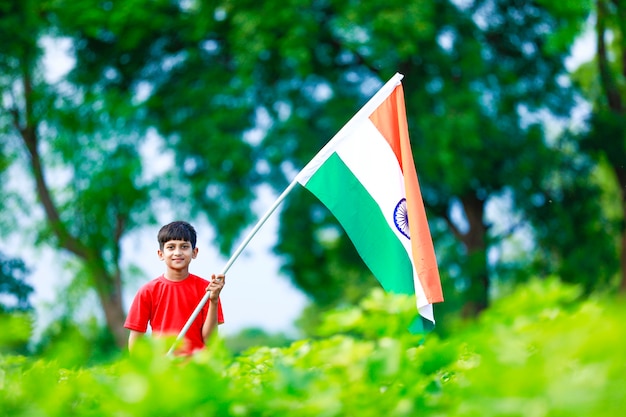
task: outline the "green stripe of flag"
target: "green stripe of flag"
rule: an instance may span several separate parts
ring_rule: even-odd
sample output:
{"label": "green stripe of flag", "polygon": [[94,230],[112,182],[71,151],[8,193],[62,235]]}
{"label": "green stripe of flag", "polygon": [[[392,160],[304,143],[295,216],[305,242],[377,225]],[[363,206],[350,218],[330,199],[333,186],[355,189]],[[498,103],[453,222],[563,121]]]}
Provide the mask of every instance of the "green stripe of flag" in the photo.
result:
{"label": "green stripe of flag", "polygon": [[412,265],[406,251],[380,211],[379,207],[359,181],[346,166],[337,154],[332,154],[325,163],[321,165],[308,182],[306,186],[335,216],[351,239],[360,255],[386,291],[401,294],[415,295],[413,279]]}

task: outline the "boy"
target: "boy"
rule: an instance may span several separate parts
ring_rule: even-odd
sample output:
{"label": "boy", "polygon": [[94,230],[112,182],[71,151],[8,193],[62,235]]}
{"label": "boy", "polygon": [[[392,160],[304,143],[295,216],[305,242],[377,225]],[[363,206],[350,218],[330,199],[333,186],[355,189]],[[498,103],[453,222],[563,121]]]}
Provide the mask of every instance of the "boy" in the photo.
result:
{"label": "boy", "polygon": [[189,355],[205,347],[206,340],[224,320],[219,295],[225,284],[225,275],[212,276],[211,282],[189,273],[189,263],[197,257],[198,249],[196,245],[196,232],[192,225],[183,221],[176,221],[162,227],[158,233],[159,250],[157,252],[159,258],[165,262],[166,268],[164,274],[142,286],[132,302],[124,327],[130,330],[128,347],[131,352],[137,340],[145,334],[149,322],[155,336],[177,336],[183,328],[207,290],[211,291],[210,298],[187,332],[175,353],[181,355]]}

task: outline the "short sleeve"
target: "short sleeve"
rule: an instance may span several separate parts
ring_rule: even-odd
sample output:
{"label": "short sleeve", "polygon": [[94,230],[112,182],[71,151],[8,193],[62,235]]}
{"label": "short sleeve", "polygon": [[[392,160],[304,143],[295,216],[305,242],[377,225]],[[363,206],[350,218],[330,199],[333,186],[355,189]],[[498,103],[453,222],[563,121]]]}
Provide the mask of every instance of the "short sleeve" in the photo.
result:
{"label": "short sleeve", "polygon": [[149,290],[144,285],[138,292],[133,300],[125,322],[124,327],[128,329],[144,333],[147,331],[147,327],[150,320],[152,309],[152,301]]}

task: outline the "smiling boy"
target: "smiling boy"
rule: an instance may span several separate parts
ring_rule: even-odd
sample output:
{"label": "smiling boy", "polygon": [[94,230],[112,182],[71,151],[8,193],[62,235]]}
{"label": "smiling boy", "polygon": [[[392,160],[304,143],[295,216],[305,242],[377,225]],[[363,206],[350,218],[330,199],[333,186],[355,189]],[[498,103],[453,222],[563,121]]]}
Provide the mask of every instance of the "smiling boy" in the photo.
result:
{"label": "smiling boy", "polygon": [[145,334],[149,323],[154,336],[176,336],[183,328],[207,290],[211,291],[210,298],[185,335],[184,341],[176,351],[177,355],[189,355],[204,348],[207,339],[224,320],[219,295],[225,284],[225,275],[213,275],[210,282],[189,272],[189,265],[199,252],[196,246],[196,232],[192,225],[183,221],[175,221],[162,227],[158,234],[159,248],[157,252],[159,259],[165,262],[166,268],[164,273],[141,287],[135,297],[129,311],[124,327],[130,330],[128,342],[128,347],[131,352],[137,340]]}

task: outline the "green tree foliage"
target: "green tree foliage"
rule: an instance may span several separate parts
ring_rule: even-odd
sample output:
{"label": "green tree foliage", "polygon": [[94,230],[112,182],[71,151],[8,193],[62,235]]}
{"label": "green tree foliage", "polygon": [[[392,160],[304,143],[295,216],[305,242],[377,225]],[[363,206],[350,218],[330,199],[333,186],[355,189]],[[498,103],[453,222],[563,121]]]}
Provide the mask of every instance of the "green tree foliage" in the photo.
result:
{"label": "green tree foliage", "polygon": [[248,84],[242,82],[235,71],[237,63],[228,46],[223,44],[232,29],[220,17],[220,7],[203,2],[181,2],[145,0],[98,2],[58,0],[53,14],[58,19],[60,31],[74,40],[76,65],[69,78],[95,95],[113,91],[128,101],[138,103],[138,112],[133,115],[145,126],[156,127],[165,141],[162,153],[174,155],[174,170],[159,179],[159,196],[170,198],[181,216],[205,214],[208,221],[220,231],[216,243],[224,253],[228,252],[239,232],[253,220],[250,207],[258,177],[253,170],[257,159],[250,144],[243,140],[244,133],[254,127],[254,102],[247,92]]}
{"label": "green tree foliage", "polygon": [[119,415],[152,416],[186,415],[265,416],[297,415],[308,416],[382,415],[397,416],[521,416],[536,415],[547,416],[588,415],[621,416],[625,405],[623,394],[626,373],[621,344],[625,337],[623,301],[605,296],[583,297],[581,287],[561,285],[555,278],[543,281],[535,280],[496,302],[477,320],[457,324],[447,337],[410,334],[406,329],[416,313],[413,300],[375,291],[357,307],[328,312],[314,339],[297,341],[285,348],[258,347],[234,358],[215,338],[209,351],[184,361],[162,357],[168,346],[145,338],[137,356],[97,367],[68,369],[54,361],[28,359],[20,356],[1,356],[0,406],[5,414],[13,416]]}
{"label": "green tree foliage", "polygon": [[[54,23],[54,2],[31,1],[3,1],[0,34],[4,47],[0,53],[2,105],[3,109],[0,130],[4,134],[3,147],[12,157],[11,162],[30,179],[20,184],[20,193],[30,192],[36,195],[39,207],[23,207],[22,216],[37,219],[38,209],[43,209],[45,219],[36,225],[38,242],[72,254],[79,263],[73,284],[96,290],[109,328],[120,346],[126,338],[122,325],[124,318],[122,299],[121,240],[125,234],[151,220],[147,210],[151,185],[144,177],[138,146],[139,131],[132,123],[132,105],[115,91],[86,91],[64,80],[52,85],[47,81],[42,59],[44,40],[56,34]],[[28,184],[34,184],[32,189],[25,189]]]}
{"label": "green tree foliage", "polygon": [[[607,246],[595,242],[611,233],[604,217],[595,217],[600,199],[586,198],[600,192],[581,180],[590,172],[575,152],[563,152],[571,142],[564,136],[561,147],[551,143],[538,114],[567,117],[576,102],[563,63],[591,8],[587,1],[565,2],[506,0],[463,2],[442,0],[349,2],[343,1],[228,1],[216,2],[156,0],[12,0],[1,4],[0,38],[5,46],[0,52],[2,107],[0,118],[2,176],[12,167],[25,167],[45,220],[36,224],[38,242],[71,253],[80,266],[73,271],[77,288],[94,288],[119,346],[124,343],[122,293],[124,273],[120,264],[122,237],[155,219],[153,202],[168,200],[179,217],[205,216],[217,230],[215,242],[226,255],[242,230],[256,218],[250,207],[260,183],[281,192],[293,177],[393,72],[402,72],[415,159],[436,242],[450,307],[474,314],[487,306],[493,283],[527,279],[529,267],[544,275],[558,270],[570,281],[579,281],[582,273],[588,289],[605,282],[614,269]],[[283,271],[323,309],[360,300],[376,283],[329,212],[305,192],[294,192],[282,207],[277,253],[282,257]],[[45,78],[42,58],[45,39],[67,39],[75,67],[57,83]],[[531,246],[508,257],[492,257],[516,244],[514,232],[529,225]],[[156,134],[160,158],[144,159],[148,131]],[[492,218],[486,210],[501,201],[507,207]],[[596,264],[602,264],[601,279],[592,279]],[[497,231],[491,221],[505,223]]]}
{"label": "green tree foliage", "polygon": [[11,258],[0,252],[0,314],[17,311],[23,312],[32,310],[32,306],[30,302],[29,298],[33,291],[33,287],[25,281],[29,270],[21,259]]}
{"label": "green tree foliage", "polygon": [[614,195],[608,205],[617,206],[618,214],[611,219],[617,224],[608,225],[618,231],[613,234],[621,268],[621,275],[619,281],[622,292],[626,291],[626,121],[626,84],[624,80],[626,75],[626,6],[618,1],[599,0],[596,4],[596,24],[594,30],[597,52],[594,60],[580,68],[575,75],[577,81],[582,88],[585,97],[592,105],[592,112],[587,128],[580,136],[580,148],[597,162],[599,171],[611,174],[604,175],[605,181],[604,185],[605,195]]}
{"label": "green tree foliage", "polygon": [[[260,146],[271,170],[267,178],[280,191],[296,170],[303,166],[395,70],[407,75],[403,80],[416,164],[436,236],[453,235],[441,248],[444,277],[448,278],[446,294],[459,292],[468,313],[476,313],[487,305],[491,281],[508,278],[488,264],[488,252],[504,246],[517,226],[514,221],[500,234],[492,232],[486,212],[488,204],[498,199],[513,201],[509,212],[522,214],[531,203],[545,208],[550,202],[536,198],[550,178],[559,175],[557,169],[569,170],[558,149],[550,148],[544,129],[532,116],[540,112],[565,117],[573,106],[573,90],[563,83],[565,57],[589,10],[581,4],[559,7],[521,1],[480,1],[459,5],[447,1],[357,3],[317,1],[301,8],[267,1],[248,8],[225,9],[225,17],[236,25],[234,49],[245,50],[252,73],[265,91],[256,95],[272,123]],[[280,241],[276,250],[285,257],[284,270],[290,272],[296,284],[323,306],[360,298],[369,285],[375,285],[331,215],[308,196],[294,195],[286,202],[280,224]],[[553,234],[559,229],[544,223],[542,233]],[[531,256],[521,263],[528,268],[532,260]]]}
{"label": "green tree foliage", "polygon": [[[227,252],[238,232],[254,218],[248,209],[255,187],[262,179],[280,193],[293,176],[349,118],[383,81],[397,71],[406,74],[404,82],[416,161],[430,213],[436,222],[437,233],[454,235],[443,269],[462,271],[447,274],[449,291],[459,291],[470,313],[486,307],[491,281],[500,278],[488,264],[487,251],[500,247],[510,236],[491,233],[486,211],[488,204],[498,198],[511,200],[522,215],[533,203],[543,208],[550,202],[535,197],[555,173],[555,168],[567,169],[558,151],[548,146],[542,126],[530,117],[539,112],[565,117],[574,104],[572,90],[562,82],[565,71],[563,62],[590,9],[584,2],[561,6],[514,1],[476,2],[462,5],[447,1],[393,2],[267,2],[182,3],[136,0],[130,8],[113,1],[93,7],[73,2],[59,12],[65,33],[77,40],[76,82],[135,92],[147,87],[146,120],[157,128],[176,155],[178,177],[185,185],[170,188],[178,201],[188,195],[193,212],[205,212],[219,231],[221,251]],[[281,217],[277,252],[284,257],[284,271],[322,307],[361,298],[365,288],[376,285],[332,216],[308,195],[294,193],[285,204]],[[150,21],[145,32],[137,29],[149,14]],[[545,234],[555,233],[551,224],[542,224]],[[558,263],[551,258],[542,265]],[[451,214],[461,212],[460,221]]]}
{"label": "green tree foliage", "polygon": [[271,334],[259,328],[246,328],[234,335],[225,337],[224,344],[227,349],[235,354],[239,354],[251,348],[263,346],[266,347],[281,347],[288,346],[293,340],[293,339],[284,334],[280,333]]}
{"label": "green tree foliage", "polygon": [[2,331],[0,338],[0,352],[26,353],[27,349],[27,344],[32,334],[32,312],[33,308],[29,299],[35,289],[27,281],[28,269],[21,259],[11,258],[0,252],[0,327]]}

